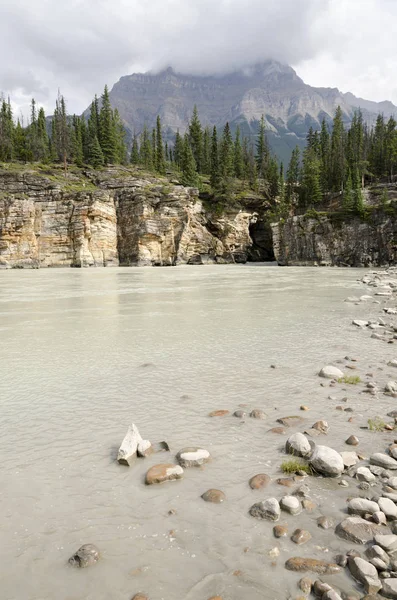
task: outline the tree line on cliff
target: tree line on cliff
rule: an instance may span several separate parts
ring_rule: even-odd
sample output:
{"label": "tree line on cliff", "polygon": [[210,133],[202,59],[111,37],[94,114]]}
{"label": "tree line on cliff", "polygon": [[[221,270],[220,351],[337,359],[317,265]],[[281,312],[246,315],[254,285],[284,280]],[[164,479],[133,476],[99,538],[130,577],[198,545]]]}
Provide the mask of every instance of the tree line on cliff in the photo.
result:
{"label": "tree line on cliff", "polygon": [[346,129],[341,108],[337,107],[332,125],[323,120],[319,131],[309,130],[305,149],[301,152],[296,146],[286,171],[271,151],[266,135],[265,120],[262,115],[255,143],[242,135],[238,126],[233,135],[228,122],[222,129],[202,125],[196,106],[183,136],[177,131],[172,141],[164,142],[161,118],[157,116],[156,127],[150,130],[145,126],[142,132],[134,134],[129,154],[125,142],[126,132],[117,109],[112,109],[107,85],[102,96],[93,100],[88,118],[67,114],[65,99],[59,93],[49,127],[43,108],[38,108],[32,99],[30,121],[26,127],[14,120],[10,101],[3,98],[0,107],[0,161],[49,162],[73,163],[80,167],[86,165],[96,168],[111,164],[132,164],[154,174],[165,175],[176,175],[184,185],[208,188],[216,198],[231,199],[243,190],[250,190],[261,196],[281,215],[317,207],[332,196],[339,195],[344,210],[360,214],[363,210],[363,188],[367,182],[386,178],[393,182],[397,168],[397,122],[392,116],[387,121],[379,114],[372,128],[364,122],[362,113],[358,110],[354,115],[350,128]]}

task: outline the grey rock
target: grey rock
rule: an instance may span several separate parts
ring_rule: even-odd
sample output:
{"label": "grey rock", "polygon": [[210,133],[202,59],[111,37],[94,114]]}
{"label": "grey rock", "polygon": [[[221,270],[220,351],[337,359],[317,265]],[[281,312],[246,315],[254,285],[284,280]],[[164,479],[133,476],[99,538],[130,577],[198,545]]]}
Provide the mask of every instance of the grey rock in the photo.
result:
{"label": "grey rock", "polygon": [[261,502],[255,504],[250,508],[249,513],[254,517],[260,519],[264,519],[274,521],[278,521],[280,517],[281,512],[280,505],[277,499],[273,498],[269,498]]}
{"label": "grey rock", "polygon": [[325,378],[331,379],[335,379],[337,380],[344,377],[344,373],[338,368],[334,366],[330,365],[323,367],[319,373],[319,376]]}
{"label": "grey rock", "polygon": [[396,504],[391,500],[392,499],[381,497],[378,502],[380,510],[385,514],[387,518],[392,519],[397,519],[397,508]]}
{"label": "grey rock", "polygon": [[138,429],[135,424],[131,424],[127,432],[119,449],[117,459],[119,463],[124,465],[129,466],[136,456],[137,456],[138,444],[143,441]]}
{"label": "grey rock", "polygon": [[365,544],[373,540],[375,535],[387,532],[387,528],[383,526],[367,521],[359,517],[348,517],[337,525],[335,532],[339,537],[357,544]]}
{"label": "grey rock", "polygon": [[85,544],[79,548],[75,554],[69,558],[69,564],[75,567],[81,568],[85,568],[94,565],[98,561],[100,557],[100,553],[98,549],[95,545],[91,544]]}
{"label": "grey rock", "polygon": [[340,454],[343,460],[343,461],[345,468],[348,468],[357,464],[360,460],[356,452],[341,452]]}
{"label": "grey rock", "polygon": [[176,457],[181,467],[185,468],[194,467],[200,466],[210,461],[211,457],[209,452],[202,448],[193,447],[189,447],[181,450],[177,453]]}
{"label": "grey rock", "polygon": [[387,597],[385,598],[397,599],[397,578],[389,578],[385,580],[384,580],[382,584],[382,596]]}
{"label": "grey rock", "polygon": [[393,534],[376,534],[374,537],[375,543],[385,550],[387,553],[391,554],[397,551],[397,535]]}
{"label": "grey rock", "polygon": [[390,456],[383,453],[376,453],[370,456],[370,464],[374,465],[388,469],[393,470],[397,469],[397,461]]}
{"label": "grey rock", "polygon": [[344,468],[343,460],[340,454],[331,448],[319,445],[315,447],[314,451],[310,459],[310,463],[314,470],[326,476],[339,476],[343,472]]}
{"label": "grey rock", "polygon": [[356,514],[362,516],[367,513],[372,514],[375,512],[379,511],[379,505],[375,502],[362,498],[352,498],[348,503],[348,512],[351,514]]}
{"label": "grey rock", "polygon": [[355,473],[356,478],[360,481],[371,482],[377,481],[376,480],[376,476],[366,467],[358,467]]}
{"label": "grey rock", "polygon": [[297,497],[295,496],[285,496],[281,499],[280,503],[281,509],[293,515],[297,515],[298,514],[302,511],[302,507],[301,503]]}
{"label": "grey rock", "polygon": [[287,439],[286,444],[286,452],[295,456],[304,457],[308,457],[312,453],[312,449],[309,441],[304,434],[298,432],[298,433],[293,434]]}
{"label": "grey rock", "polygon": [[379,579],[376,567],[364,559],[357,557],[351,557],[348,561],[349,570],[354,578],[364,584],[366,593],[377,593],[381,589],[382,585]]}

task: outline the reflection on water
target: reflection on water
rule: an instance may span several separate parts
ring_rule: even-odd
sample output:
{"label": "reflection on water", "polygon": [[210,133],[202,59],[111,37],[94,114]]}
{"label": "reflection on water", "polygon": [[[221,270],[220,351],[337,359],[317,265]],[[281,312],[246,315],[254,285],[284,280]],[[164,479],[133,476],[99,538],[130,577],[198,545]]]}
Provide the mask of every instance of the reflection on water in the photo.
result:
{"label": "reflection on water", "polygon": [[[302,402],[312,407],[310,418],[313,422],[329,411],[328,390],[319,387],[315,374],[322,365],[354,351],[370,362],[370,349],[363,348],[362,332],[349,330],[353,308],[341,301],[359,287],[356,270],[279,268],[259,266],[185,267],[170,269],[118,269],[14,271],[0,272],[0,382],[1,468],[0,477],[1,544],[0,595],[6,600],[129,600],[138,590],[145,590],[153,600],[200,600],[219,593],[229,600],[283,599],[296,591],[297,575],[284,572],[283,562],[296,551],[288,540],[281,543],[272,538],[270,524],[258,522],[247,515],[248,508],[264,495],[283,495],[275,485],[264,492],[252,492],[246,482],[258,471],[277,475],[283,438],[267,433],[279,417],[296,412]],[[145,471],[154,463],[169,460],[167,455],[155,455],[128,469],[114,463],[114,454],[131,420],[137,424],[143,436],[153,441],[167,440],[174,452],[193,443],[209,449],[214,460],[202,469],[187,470],[182,481],[146,488],[143,483]],[[101,563],[81,572],[67,567],[66,560],[82,543],[95,543],[103,552]],[[267,421],[207,418],[208,411],[220,408],[234,410],[241,404],[266,410]],[[224,490],[228,500],[222,505],[205,504],[199,496],[211,486]],[[345,416],[338,414],[329,441],[340,444],[348,430]],[[316,556],[315,544],[327,543],[316,530],[316,543],[298,553]],[[354,316],[376,314],[376,306],[357,307]],[[282,550],[275,567],[267,552],[276,545]],[[335,500],[330,500],[328,511],[339,510]],[[314,527],[317,514],[308,518]]]}

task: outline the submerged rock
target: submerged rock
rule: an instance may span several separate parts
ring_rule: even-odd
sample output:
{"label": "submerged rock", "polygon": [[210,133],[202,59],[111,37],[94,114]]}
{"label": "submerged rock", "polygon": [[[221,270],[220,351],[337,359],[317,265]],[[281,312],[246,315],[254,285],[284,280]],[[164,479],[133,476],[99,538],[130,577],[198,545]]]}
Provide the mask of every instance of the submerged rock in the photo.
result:
{"label": "submerged rock", "polygon": [[266,419],[267,415],[266,414],[263,410],[257,409],[255,409],[251,411],[250,416],[251,418],[260,419]]}
{"label": "submerged rock", "polygon": [[286,416],[288,417],[279,418],[278,417],[277,422],[281,423],[284,427],[292,427],[304,423],[304,419],[302,417],[296,416]]}
{"label": "submerged rock", "polygon": [[337,573],[341,571],[341,567],[334,563],[330,563],[325,561],[311,558],[293,557],[286,561],[285,566],[289,570],[297,572],[305,572],[310,571],[322,575],[332,575]]}
{"label": "submerged rock", "polygon": [[74,555],[70,557],[68,561],[72,566],[80,568],[85,568],[93,565],[98,561],[100,557],[100,553],[98,549],[95,545],[91,544],[86,544],[81,546]]}
{"label": "submerged rock", "polygon": [[216,410],[209,413],[209,417],[219,417],[226,416],[228,413],[229,415],[229,410],[223,409],[219,409],[221,410]]}
{"label": "submerged rock", "polygon": [[302,545],[310,540],[312,536],[311,535],[308,531],[302,529],[298,529],[293,532],[291,539],[291,540],[298,545]]}
{"label": "submerged rock", "polygon": [[266,474],[261,473],[263,474],[258,474],[252,477],[249,482],[251,489],[261,489],[265,487],[271,482],[271,478]]}
{"label": "submerged rock", "polygon": [[221,490],[213,489],[209,489],[203,494],[202,494],[201,498],[207,502],[216,503],[221,503],[226,499],[226,495]]}
{"label": "submerged rock", "polygon": [[135,424],[131,424],[123,441],[119,449],[117,459],[119,463],[124,465],[129,466],[135,457],[137,456],[138,444],[143,441],[138,429]]}
{"label": "submerged rock", "polygon": [[168,464],[159,464],[150,468],[147,473],[145,481],[147,485],[157,484],[182,478],[184,473],[183,469],[180,465]]}
{"label": "submerged rock", "polygon": [[200,448],[190,447],[179,451],[176,456],[177,460],[181,466],[181,467],[185,468],[197,466],[201,466],[209,461],[211,457],[209,452],[207,450]]}

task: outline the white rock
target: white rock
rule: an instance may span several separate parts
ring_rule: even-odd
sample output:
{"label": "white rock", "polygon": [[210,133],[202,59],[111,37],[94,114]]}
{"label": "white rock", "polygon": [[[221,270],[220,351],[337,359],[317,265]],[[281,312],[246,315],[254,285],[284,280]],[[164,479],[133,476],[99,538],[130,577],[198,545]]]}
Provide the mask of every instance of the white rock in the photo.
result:
{"label": "white rock", "polygon": [[385,388],[385,392],[392,393],[396,393],[397,391],[397,382],[395,381],[390,381],[386,384]]}
{"label": "white rock", "polygon": [[210,460],[210,454],[207,450],[200,448],[185,448],[177,453],[176,457],[180,465],[184,468],[196,466],[200,466],[206,463]]}
{"label": "white rock", "polygon": [[286,452],[295,456],[306,457],[310,455],[312,451],[311,445],[305,435],[301,433],[295,433],[288,438],[286,444]]}
{"label": "white rock", "polygon": [[302,510],[302,508],[301,503],[297,497],[293,496],[285,496],[281,499],[280,504],[281,508],[285,511],[291,513],[289,514],[295,515],[299,514]]}
{"label": "white rock", "polygon": [[362,498],[357,497],[350,500],[347,505],[349,514],[356,514],[361,516],[367,513],[372,514],[379,511],[380,509],[379,505],[375,502]]}
{"label": "white rock", "polygon": [[255,504],[250,508],[249,513],[253,516],[260,519],[265,519],[273,521],[278,521],[280,517],[281,511],[279,501],[275,498],[269,498],[261,502]]}
{"label": "white rock", "polygon": [[344,451],[340,453],[340,454],[343,460],[343,461],[345,467],[350,467],[356,465],[359,461],[360,460],[356,452],[352,452]]}
{"label": "white rock", "polygon": [[392,477],[388,479],[387,484],[390,487],[394,489],[397,489],[397,477]]}
{"label": "white rock", "polygon": [[143,440],[138,443],[137,452],[139,457],[146,457],[152,453],[153,451],[152,445],[150,441],[148,440]]}
{"label": "white rock", "polygon": [[365,481],[370,483],[376,481],[376,476],[366,467],[358,467],[356,471],[356,476],[359,481]]}
{"label": "white rock", "polygon": [[119,463],[125,465],[129,466],[134,457],[137,455],[138,443],[142,441],[142,438],[136,425],[131,424],[123,441],[119,449],[117,459]]}
{"label": "white rock", "polygon": [[354,578],[363,583],[364,583],[366,591],[369,593],[374,594],[381,589],[382,585],[379,579],[377,570],[374,565],[363,559],[359,557],[351,557],[348,562],[349,569]]}
{"label": "white rock", "polygon": [[389,367],[390,366],[393,367],[397,367],[397,360],[395,359],[392,360],[387,363]]}
{"label": "white rock", "polygon": [[387,520],[386,516],[382,511],[378,511],[374,513],[373,512],[372,518],[375,524],[386,524]]}
{"label": "white rock", "polygon": [[381,511],[383,511],[386,516],[390,519],[396,519],[397,517],[397,507],[393,501],[388,498],[381,497],[378,501],[379,507]]}
{"label": "white rock", "polygon": [[372,300],[373,298],[373,296],[369,295],[364,295],[360,297],[360,300],[366,302],[364,301]]}
{"label": "white rock", "polygon": [[339,476],[343,472],[344,468],[343,460],[340,454],[330,447],[318,445],[320,446],[316,446],[310,459],[310,463],[315,471],[328,476]]}
{"label": "white rock", "polygon": [[364,327],[368,326],[368,321],[362,320],[354,320],[353,319],[352,324],[357,326],[360,327]]}
{"label": "white rock", "polygon": [[344,374],[341,370],[334,366],[330,365],[322,368],[318,375],[321,377],[331,379],[338,379],[343,378]]}
{"label": "white rock", "polygon": [[393,470],[397,469],[397,461],[393,458],[390,456],[383,453],[376,453],[370,456],[370,462],[372,465],[376,465],[384,468]]}

